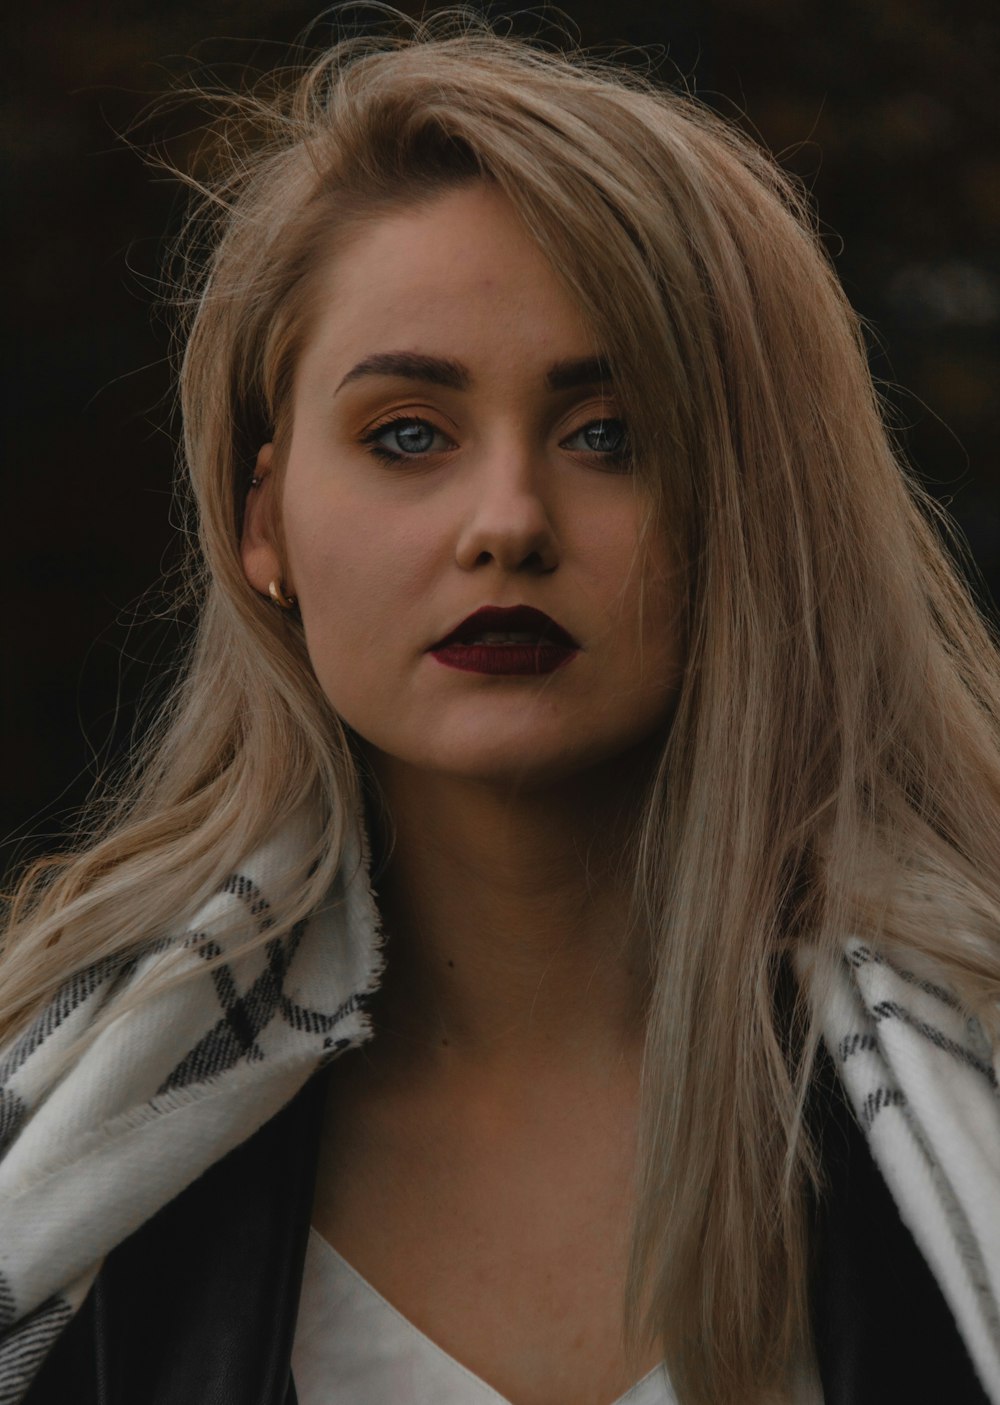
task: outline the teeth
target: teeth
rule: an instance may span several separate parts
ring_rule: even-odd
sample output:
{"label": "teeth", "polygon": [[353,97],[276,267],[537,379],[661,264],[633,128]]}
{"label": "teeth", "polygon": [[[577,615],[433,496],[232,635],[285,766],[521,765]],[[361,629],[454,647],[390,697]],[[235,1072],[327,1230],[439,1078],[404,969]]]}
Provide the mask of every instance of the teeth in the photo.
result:
{"label": "teeth", "polygon": [[487,645],[504,644],[535,644],[540,642],[538,635],[526,632],[512,632],[508,633],[494,632],[489,632],[468,642],[472,644],[483,644]]}

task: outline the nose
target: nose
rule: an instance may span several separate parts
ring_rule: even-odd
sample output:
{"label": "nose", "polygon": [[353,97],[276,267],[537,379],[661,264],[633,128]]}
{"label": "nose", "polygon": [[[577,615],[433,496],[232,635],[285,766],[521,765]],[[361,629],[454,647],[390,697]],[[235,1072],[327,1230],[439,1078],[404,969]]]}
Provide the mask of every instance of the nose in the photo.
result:
{"label": "nose", "polygon": [[559,563],[560,552],[549,506],[542,497],[544,469],[526,449],[498,454],[493,462],[484,462],[470,487],[474,498],[456,544],[456,560],[461,569],[470,570],[493,561],[505,571],[545,573],[555,570]]}

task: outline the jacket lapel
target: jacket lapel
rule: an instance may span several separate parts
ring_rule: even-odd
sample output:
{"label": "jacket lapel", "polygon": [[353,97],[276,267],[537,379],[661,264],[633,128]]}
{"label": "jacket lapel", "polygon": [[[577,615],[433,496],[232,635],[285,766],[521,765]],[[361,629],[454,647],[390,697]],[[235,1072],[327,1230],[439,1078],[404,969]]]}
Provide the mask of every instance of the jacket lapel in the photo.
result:
{"label": "jacket lapel", "polygon": [[968,1352],[934,1276],[905,1226],[848,1103],[830,1057],[823,1051],[818,1063],[813,1096],[813,1126],[819,1140],[826,1189],[816,1210],[813,1241],[815,1273],[812,1296],[814,1337],[825,1405],[882,1405],[898,1401],[913,1405],[938,1405],[944,1401],[973,1405],[989,1405]]}

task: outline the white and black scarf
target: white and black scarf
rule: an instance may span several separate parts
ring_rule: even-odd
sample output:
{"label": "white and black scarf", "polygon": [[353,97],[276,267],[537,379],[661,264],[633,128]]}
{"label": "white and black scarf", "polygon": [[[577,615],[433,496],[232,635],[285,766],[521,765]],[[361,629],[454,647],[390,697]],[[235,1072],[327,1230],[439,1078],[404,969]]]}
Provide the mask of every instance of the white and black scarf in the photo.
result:
{"label": "white and black scarf", "polygon": [[[264,935],[269,924],[268,895],[310,838],[301,817],[250,859],[187,929],[129,965],[100,961],[70,979],[45,1011],[0,1057],[0,1405],[18,1405],[56,1338],[85,1299],[106,1254],[288,1102],[320,1064],[369,1037],[363,1000],[377,985],[382,962],[379,915],[370,886],[366,836],[360,815],[334,889],[322,910],[290,932],[139,1005],[107,1026],[70,1068],[61,1067],[61,1053],[120,996],[148,978],[167,948],[184,950],[195,967],[222,951],[209,934],[240,914],[245,928]],[[818,959],[803,953],[798,975],[823,995],[821,1029],[881,1172],[945,1296],[989,1398],[1000,1405],[1000,1107],[995,1056],[978,1025],[963,1018],[951,996],[890,966],[858,942],[849,941],[836,972],[824,972]]]}

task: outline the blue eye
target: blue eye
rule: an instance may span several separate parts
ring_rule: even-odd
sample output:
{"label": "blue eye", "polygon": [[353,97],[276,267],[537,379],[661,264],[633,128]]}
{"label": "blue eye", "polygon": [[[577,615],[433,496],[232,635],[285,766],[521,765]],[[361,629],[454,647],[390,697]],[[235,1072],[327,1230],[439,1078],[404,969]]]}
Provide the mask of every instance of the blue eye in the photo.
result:
{"label": "blue eye", "polygon": [[[616,461],[625,459],[628,451],[628,439],[626,427],[622,420],[613,418],[591,420],[563,442],[560,447],[575,449],[583,449]],[[582,445],[575,441],[583,441]]]}
{"label": "blue eye", "polygon": [[396,461],[408,457],[422,455],[453,446],[444,434],[429,422],[418,418],[403,417],[378,426],[364,437],[363,441],[374,455],[390,461]]}

